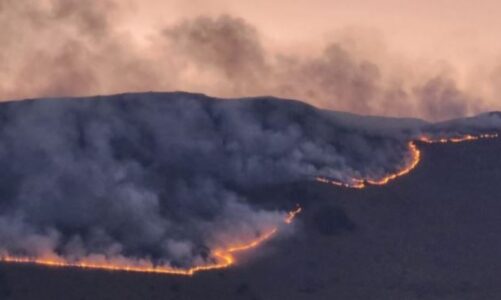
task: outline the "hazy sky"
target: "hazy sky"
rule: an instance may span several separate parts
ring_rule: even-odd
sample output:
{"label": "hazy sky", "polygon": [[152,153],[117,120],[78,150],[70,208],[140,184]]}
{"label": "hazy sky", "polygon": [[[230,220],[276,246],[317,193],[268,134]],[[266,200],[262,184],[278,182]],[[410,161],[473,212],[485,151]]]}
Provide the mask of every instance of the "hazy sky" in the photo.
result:
{"label": "hazy sky", "polygon": [[263,35],[278,44],[316,42],[327,39],[338,31],[348,28],[357,28],[369,31],[375,31],[382,35],[387,42],[402,52],[418,56],[434,55],[438,58],[448,58],[452,55],[470,59],[477,58],[482,59],[483,55],[500,56],[501,40],[498,29],[501,28],[501,2],[493,0],[470,1],[462,0],[407,1],[389,0],[374,1],[368,0],[297,0],[293,1],[279,0],[272,1],[262,0],[245,1],[225,0],[152,0],[146,1],[128,0],[131,6],[135,8],[132,16],[133,20],[129,27],[133,32],[137,29],[146,30],[174,22],[181,18],[189,18],[199,15],[212,15],[229,14],[241,17],[256,26]]}
{"label": "hazy sky", "polygon": [[501,42],[497,30],[501,25],[501,2],[489,0],[473,1],[407,1],[385,0],[376,1],[348,0],[243,1],[217,0],[105,0],[0,0],[0,69],[0,99],[13,99],[29,97],[103,94],[130,91],[159,90],[185,90],[226,97],[269,95],[298,98],[323,107],[369,114],[416,116],[432,119],[441,119],[501,108],[498,96],[501,90]]}

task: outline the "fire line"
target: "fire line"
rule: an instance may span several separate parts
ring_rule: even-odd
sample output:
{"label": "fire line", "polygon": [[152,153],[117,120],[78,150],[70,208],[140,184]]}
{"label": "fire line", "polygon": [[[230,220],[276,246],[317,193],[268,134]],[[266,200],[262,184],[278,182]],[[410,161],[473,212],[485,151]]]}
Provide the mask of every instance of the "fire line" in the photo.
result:
{"label": "fire line", "polygon": [[[8,263],[29,264],[51,267],[66,268],[75,268],[99,270],[112,271],[118,271],[148,273],[164,274],[188,276],[192,276],[199,272],[223,269],[230,267],[236,263],[236,254],[250,250],[258,247],[270,239],[278,233],[278,226],[268,230],[255,239],[241,244],[235,244],[223,249],[215,249],[212,253],[215,262],[184,269],[167,266],[156,266],[152,265],[142,266],[116,264],[109,262],[98,263],[84,260],[73,262],[68,261],[63,258],[50,259],[23,257],[5,255],[0,257],[0,262]],[[303,210],[298,204],[296,209],[288,212],[284,220],[284,224],[291,224],[296,216]]]}
{"label": "fire line", "polygon": [[370,185],[385,185],[394,180],[400,177],[408,174],[417,167],[421,159],[421,152],[417,147],[416,142],[420,142],[430,144],[434,144],[439,143],[443,144],[448,143],[457,143],[473,141],[484,139],[491,139],[500,137],[495,132],[494,134],[468,135],[446,138],[437,138],[426,136],[422,136],[414,140],[409,141],[407,145],[410,153],[410,161],[401,169],[394,172],[396,173],[391,173],[379,178],[353,178],[349,179],[349,182],[345,182],[320,176],[316,177],[315,180],[319,182],[335,185],[341,187],[357,189],[363,189]]}

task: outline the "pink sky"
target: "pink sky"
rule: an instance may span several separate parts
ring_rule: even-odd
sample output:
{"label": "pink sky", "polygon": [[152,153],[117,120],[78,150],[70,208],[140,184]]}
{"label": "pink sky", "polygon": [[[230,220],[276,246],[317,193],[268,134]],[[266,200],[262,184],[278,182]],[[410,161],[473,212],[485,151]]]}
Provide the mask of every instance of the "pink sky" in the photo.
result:
{"label": "pink sky", "polygon": [[240,1],[236,0],[150,0],[144,1],[128,0],[134,10],[129,28],[133,31],[138,28],[146,30],[177,21],[182,18],[190,18],[197,15],[212,15],[229,14],[241,17],[256,26],[265,37],[278,44],[316,42],[327,38],[340,30],[352,27],[378,31],[390,45],[405,53],[420,57],[433,55],[439,58],[457,57],[467,59],[482,59],[483,55],[500,56],[501,40],[498,33],[501,26],[501,2],[494,0],[469,1],[465,0],[402,1],[396,0],[296,0],[292,1],[280,0],[271,1],[267,0]]}
{"label": "pink sky", "polygon": [[140,0],[4,0],[0,16],[0,69],[0,99],[16,99],[30,97],[91,95],[131,91],[155,90],[159,91],[184,90],[226,97],[270,95],[300,99],[322,107],[365,114],[397,115],[441,119],[501,108],[501,39],[497,30],[501,27],[501,2],[492,0],[472,1],[460,0],[408,1],[386,0],[371,1],[353,0],[274,0]]}

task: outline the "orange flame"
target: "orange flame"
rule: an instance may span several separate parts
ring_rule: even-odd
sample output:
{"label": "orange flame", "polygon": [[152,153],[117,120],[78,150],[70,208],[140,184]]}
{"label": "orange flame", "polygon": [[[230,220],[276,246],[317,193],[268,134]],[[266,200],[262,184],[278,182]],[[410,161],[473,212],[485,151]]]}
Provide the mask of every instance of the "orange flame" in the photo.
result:
{"label": "orange flame", "polygon": [[351,183],[345,183],[341,181],[336,180],[318,176],[314,179],[319,182],[324,183],[335,185],[340,187],[353,188],[358,189],[362,189],[366,187],[365,182],[365,180],[361,180],[356,178],[352,178],[350,179]]}
{"label": "orange flame", "polygon": [[298,204],[295,210],[288,212],[287,216],[284,221],[287,224],[291,224],[297,215],[302,212],[302,208]]}
{"label": "orange flame", "polygon": [[400,170],[395,173],[389,174],[381,178],[377,179],[367,179],[367,182],[372,185],[384,185],[393,180],[397,178],[405,175],[411,172],[415,168],[416,168],[420,161],[421,157],[421,153],[413,141],[409,141],[408,146],[411,154],[411,158],[409,163]]}
{"label": "orange flame", "polygon": [[[244,243],[231,245],[229,247],[214,250],[211,254],[215,262],[184,269],[164,265],[156,266],[151,263],[145,263],[137,265],[128,265],[111,262],[95,262],[85,259],[75,262],[71,262],[60,257],[54,258],[41,258],[21,257],[6,255],[0,256],[0,262],[11,263],[32,264],[49,267],[68,268],[76,268],[113,271],[139,272],[144,273],[167,274],[176,275],[191,276],[199,272],[228,268],[236,263],[236,254],[256,248],[276,235],[279,229],[277,226],[269,230],[255,239]],[[284,224],[291,224],[296,216],[303,210],[298,205],[297,208],[289,212],[284,220]]]}
{"label": "orange flame", "polygon": [[499,137],[497,133],[491,134],[483,134],[476,136],[472,135],[468,135],[446,138],[434,138],[427,136],[422,136],[415,140],[408,142],[408,147],[410,154],[410,158],[407,164],[401,169],[393,173],[388,174],[380,178],[351,178],[349,183],[344,182],[323,177],[316,177],[315,181],[331,184],[342,187],[358,189],[362,189],[367,187],[367,184],[372,185],[385,185],[399,177],[406,175],[416,168],[421,159],[421,153],[416,145],[415,141],[417,141],[429,144],[440,143],[456,143],[480,140],[481,139],[491,139]]}
{"label": "orange flame", "polygon": [[418,141],[430,144],[439,143],[457,143],[469,141],[473,141],[483,139],[489,139],[498,138],[498,133],[493,133],[495,134],[483,134],[476,136],[468,134],[463,136],[447,138],[434,138],[426,136],[421,136],[423,137],[418,138]]}

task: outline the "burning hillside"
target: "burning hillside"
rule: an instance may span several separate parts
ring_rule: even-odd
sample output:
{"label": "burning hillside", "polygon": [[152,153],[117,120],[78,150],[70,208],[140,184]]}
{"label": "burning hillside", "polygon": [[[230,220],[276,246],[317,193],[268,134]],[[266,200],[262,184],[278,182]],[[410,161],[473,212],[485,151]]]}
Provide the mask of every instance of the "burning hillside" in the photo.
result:
{"label": "burning hillside", "polygon": [[30,263],[59,267],[74,267],[190,275],[200,271],[225,268],[234,264],[237,254],[259,246],[279,233],[301,210],[278,205],[271,199],[255,199],[248,191],[265,185],[290,183],[301,180],[316,180],[346,187],[362,188],[368,185],[383,185],[412,171],[420,161],[419,143],[456,142],[493,138],[501,127],[501,119],[495,115],[482,116],[462,122],[432,124],[417,120],[363,117],[320,110],[300,102],[268,98],[245,99],[237,101],[221,101],[201,95],[181,93],[161,94],[149,93],[78,99],[48,99],[0,104],[0,162],[2,179],[0,183],[0,254],[4,262]]}

